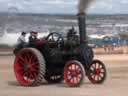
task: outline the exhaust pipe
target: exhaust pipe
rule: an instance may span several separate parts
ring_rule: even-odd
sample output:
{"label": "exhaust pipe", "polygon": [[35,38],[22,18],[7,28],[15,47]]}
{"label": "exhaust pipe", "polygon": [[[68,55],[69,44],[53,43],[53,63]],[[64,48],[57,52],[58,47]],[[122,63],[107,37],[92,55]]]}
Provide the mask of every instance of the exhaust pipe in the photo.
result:
{"label": "exhaust pipe", "polygon": [[86,28],[85,19],[86,21],[85,13],[80,13],[76,16],[78,16],[78,22],[79,30],[80,40],[80,44],[82,44],[86,42]]}

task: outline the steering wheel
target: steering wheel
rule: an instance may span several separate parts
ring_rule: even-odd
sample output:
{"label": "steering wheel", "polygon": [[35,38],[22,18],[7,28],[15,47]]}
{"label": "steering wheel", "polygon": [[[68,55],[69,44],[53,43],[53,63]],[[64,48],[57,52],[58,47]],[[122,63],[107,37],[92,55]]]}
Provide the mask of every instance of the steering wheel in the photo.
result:
{"label": "steering wheel", "polygon": [[49,34],[46,38],[47,41],[50,42],[57,43],[58,48],[62,48],[64,44],[64,39],[60,34],[56,32],[53,32]]}

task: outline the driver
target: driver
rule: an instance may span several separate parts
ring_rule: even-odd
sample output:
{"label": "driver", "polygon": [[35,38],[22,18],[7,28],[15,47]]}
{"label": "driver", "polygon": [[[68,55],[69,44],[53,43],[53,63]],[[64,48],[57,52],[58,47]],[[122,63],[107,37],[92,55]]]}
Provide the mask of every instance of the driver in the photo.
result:
{"label": "driver", "polygon": [[78,37],[76,33],[78,33],[74,30],[73,26],[71,30],[70,28],[67,34],[67,40],[73,40],[77,41],[78,39]]}
{"label": "driver", "polygon": [[35,44],[36,40],[38,40],[37,35],[38,37],[38,33],[33,31],[30,32],[29,41],[30,46],[31,45]]}

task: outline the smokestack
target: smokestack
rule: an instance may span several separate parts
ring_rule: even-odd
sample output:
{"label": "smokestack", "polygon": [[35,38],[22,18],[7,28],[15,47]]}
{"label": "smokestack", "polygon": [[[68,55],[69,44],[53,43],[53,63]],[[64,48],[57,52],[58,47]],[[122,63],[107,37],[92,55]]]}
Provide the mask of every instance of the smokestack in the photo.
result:
{"label": "smokestack", "polygon": [[86,19],[85,14],[81,13],[83,14],[78,14],[78,22],[79,28],[80,40],[80,44],[84,43],[86,40],[86,26],[85,21]]}
{"label": "smokestack", "polygon": [[83,43],[85,43],[86,39],[86,22],[85,24],[86,18],[86,14],[87,8],[88,8],[90,4],[93,0],[80,0],[78,6],[78,15],[77,13],[78,19],[79,31],[80,37],[80,41],[81,45]]}

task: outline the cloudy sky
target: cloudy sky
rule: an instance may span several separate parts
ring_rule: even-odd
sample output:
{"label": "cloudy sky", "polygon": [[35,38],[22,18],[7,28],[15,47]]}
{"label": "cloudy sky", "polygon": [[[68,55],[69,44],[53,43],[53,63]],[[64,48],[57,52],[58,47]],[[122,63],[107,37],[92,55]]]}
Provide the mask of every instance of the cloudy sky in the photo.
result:
{"label": "cloudy sky", "polygon": [[[0,0],[0,12],[12,12],[29,13],[44,13],[57,14],[55,13],[64,14],[76,14],[77,12],[77,6],[78,0]],[[96,1],[92,3],[88,9],[88,13],[96,13],[105,14],[103,13],[108,14],[114,14],[119,13],[124,14],[128,13],[128,0],[94,0]]]}

